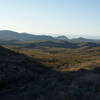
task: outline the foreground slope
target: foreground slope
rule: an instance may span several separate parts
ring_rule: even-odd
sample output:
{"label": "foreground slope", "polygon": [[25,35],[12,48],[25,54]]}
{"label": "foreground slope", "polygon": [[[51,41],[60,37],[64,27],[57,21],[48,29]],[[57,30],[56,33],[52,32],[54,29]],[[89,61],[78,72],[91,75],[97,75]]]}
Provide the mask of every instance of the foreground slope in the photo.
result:
{"label": "foreground slope", "polygon": [[86,100],[100,100],[100,68],[98,67],[97,69],[89,70],[81,69],[77,71],[65,72],[58,72],[54,70],[51,70],[51,68],[47,68],[47,67],[40,64],[38,59],[38,61],[37,61],[24,55],[20,54],[5,48],[1,47],[0,48],[0,100],[43,100]]}

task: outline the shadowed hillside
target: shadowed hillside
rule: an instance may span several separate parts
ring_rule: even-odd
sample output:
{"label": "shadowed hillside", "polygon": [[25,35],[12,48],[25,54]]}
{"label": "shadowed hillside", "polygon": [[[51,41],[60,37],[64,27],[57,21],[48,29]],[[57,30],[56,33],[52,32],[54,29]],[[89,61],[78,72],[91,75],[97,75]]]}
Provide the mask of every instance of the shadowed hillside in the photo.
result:
{"label": "shadowed hillside", "polygon": [[80,43],[79,46],[82,47],[87,47],[88,49],[96,47],[100,47],[100,44],[99,43],[87,42],[82,42],[84,43]]}
{"label": "shadowed hillside", "polygon": [[10,50],[2,47],[0,47],[0,100],[29,100],[73,100],[99,100],[100,98],[100,68],[98,67],[95,69],[90,70],[82,69],[75,71],[74,70],[70,72],[71,71],[62,72],[54,70],[53,71],[50,67],[48,68],[45,66],[41,65],[39,60],[36,61],[35,59],[29,57]]}
{"label": "shadowed hillside", "polygon": [[47,41],[49,40],[44,40],[38,41],[40,40],[30,41],[25,41],[21,42],[23,41],[11,40],[1,40],[0,43],[0,45],[7,46],[15,46],[19,47],[23,48],[21,47],[26,48],[37,48],[44,47],[48,47],[55,48],[53,47],[62,48],[72,48],[70,49],[74,48],[75,50],[75,48],[88,49],[98,47],[100,47],[100,43],[88,42],[84,42],[76,43],[69,41],[57,40],[53,40]]}
{"label": "shadowed hillside", "polygon": [[74,43],[63,41],[43,41],[39,42],[31,43],[26,47],[31,47],[29,48],[36,47],[52,47],[65,48],[78,48],[78,45]]}

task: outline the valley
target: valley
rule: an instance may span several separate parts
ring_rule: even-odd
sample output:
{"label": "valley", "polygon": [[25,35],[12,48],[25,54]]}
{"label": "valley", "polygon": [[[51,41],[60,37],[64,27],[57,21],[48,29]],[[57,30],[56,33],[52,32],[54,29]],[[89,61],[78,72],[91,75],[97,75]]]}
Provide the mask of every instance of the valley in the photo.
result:
{"label": "valley", "polygon": [[0,100],[31,100],[81,100],[99,100],[100,96],[99,94],[100,92],[100,85],[99,87],[100,81],[100,43],[98,42],[91,41],[91,42],[87,41],[73,42],[74,41],[64,40],[44,40],[22,41],[16,40],[12,39],[14,40],[0,40],[0,93]]}

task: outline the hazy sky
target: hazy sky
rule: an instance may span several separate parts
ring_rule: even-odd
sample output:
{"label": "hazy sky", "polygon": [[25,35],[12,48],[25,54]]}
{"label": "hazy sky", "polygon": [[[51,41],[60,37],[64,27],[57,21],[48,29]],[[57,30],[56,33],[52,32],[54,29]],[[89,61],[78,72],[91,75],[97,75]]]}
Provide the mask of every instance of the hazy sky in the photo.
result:
{"label": "hazy sky", "polygon": [[49,34],[54,35],[56,34],[61,35],[65,34],[66,35],[71,35],[93,36],[100,36],[100,0],[0,0],[0,30],[11,30],[21,32],[28,32],[40,34]]}

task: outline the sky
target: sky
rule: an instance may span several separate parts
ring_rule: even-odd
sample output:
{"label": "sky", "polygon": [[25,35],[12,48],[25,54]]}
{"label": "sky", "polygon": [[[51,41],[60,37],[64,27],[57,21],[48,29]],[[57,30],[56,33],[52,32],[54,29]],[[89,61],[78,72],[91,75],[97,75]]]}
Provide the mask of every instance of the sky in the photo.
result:
{"label": "sky", "polygon": [[53,36],[60,35],[65,35],[70,37],[74,37],[81,36],[91,38],[100,38],[100,27],[99,29],[100,23],[100,0],[0,0],[0,30],[11,30],[19,32],[26,32],[34,34],[37,34],[42,35],[40,34],[49,35],[55,35]]}

